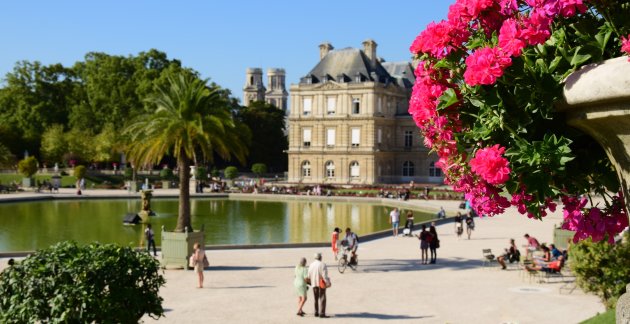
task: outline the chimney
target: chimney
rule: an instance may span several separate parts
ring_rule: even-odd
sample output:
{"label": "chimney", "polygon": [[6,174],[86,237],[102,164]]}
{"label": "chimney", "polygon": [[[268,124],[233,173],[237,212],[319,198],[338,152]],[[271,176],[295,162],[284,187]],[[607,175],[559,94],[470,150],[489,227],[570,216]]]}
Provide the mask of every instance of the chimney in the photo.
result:
{"label": "chimney", "polygon": [[368,57],[373,64],[377,61],[377,57],[376,52],[377,43],[373,40],[372,39],[368,39],[363,42],[363,50],[364,54]]}
{"label": "chimney", "polygon": [[330,43],[326,42],[323,43],[319,45],[320,53],[320,60],[322,60],[330,51],[334,49],[334,48]]}

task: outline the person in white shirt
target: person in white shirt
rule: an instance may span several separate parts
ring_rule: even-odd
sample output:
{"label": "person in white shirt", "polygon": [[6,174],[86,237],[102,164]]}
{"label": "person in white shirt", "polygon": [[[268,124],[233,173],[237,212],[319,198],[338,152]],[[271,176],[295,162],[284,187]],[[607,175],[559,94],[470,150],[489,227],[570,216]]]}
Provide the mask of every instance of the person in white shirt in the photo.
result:
{"label": "person in white shirt", "polygon": [[356,253],[359,244],[357,235],[356,234],[352,232],[350,228],[346,228],[347,229],[345,231],[346,235],[344,240],[346,245],[346,249],[351,252],[351,257],[349,263],[352,264],[356,263]]}
{"label": "person in white shirt", "polygon": [[390,224],[392,224],[393,236],[396,237],[398,236],[398,231],[400,215],[398,208],[395,208],[390,212],[389,217]]}
{"label": "person in white shirt", "polygon": [[[322,253],[315,253],[314,260],[310,265],[308,271],[308,276],[310,283],[313,288],[315,313],[314,316],[322,318],[326,318],[326,298],[326,289],[331,286],[331,282],[328,273],[326,264],[322,262]],[[320,280],[323,280],[324,286],[320,285]]]}

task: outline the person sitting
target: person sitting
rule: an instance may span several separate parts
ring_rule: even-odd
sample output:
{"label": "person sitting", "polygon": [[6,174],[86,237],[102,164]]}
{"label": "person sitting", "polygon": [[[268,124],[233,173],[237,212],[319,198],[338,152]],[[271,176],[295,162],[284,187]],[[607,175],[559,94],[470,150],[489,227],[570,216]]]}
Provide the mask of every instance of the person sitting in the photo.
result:
{"label": "person sitting", "polygon": [[551,256],[553,260],[555,260],[559,257],[563,255],[563,252],[562,252],[558,249],[557,248],[554,244],[550,244],[549,249],[550,247]]}
{"label": "person sitting", "polygon": [[533,252],[538,250],[540,246],[540,245],[537,239],[533,237],[532,238],[529,234],[525,234],[524,237],[527,240],[528,244],[523,246],[527,248],[527,254],[528,256],[532,254]]}
{"label": "person sitting", "polygon": [[510,247],[506,249],[505,250],[506,253],[502,255],[497,258],[498,263],[501,265],[503,270],[507,269],[506,268],[506,260],[510,262],[510,263],[519,262],[520,258],[520,253],[516,247],[514,239],[510,239]]}
{"label": "person sitting", "polygon": [[549,273],[559,273],[564,265],[564,257],[562,256],[561,255],[558,259],[545,264],[540,264],[528,265],[527,264],[526,269],[530,271],[541,271]]}
{"label": "person sitting", "polygon": [[543,253],[543,256],[541,257],[536,257],[535,259],[540,262],[547,263],[552,261],[551,253],[549,247],[548,247],[544,244],[543,243],[540,247]]}

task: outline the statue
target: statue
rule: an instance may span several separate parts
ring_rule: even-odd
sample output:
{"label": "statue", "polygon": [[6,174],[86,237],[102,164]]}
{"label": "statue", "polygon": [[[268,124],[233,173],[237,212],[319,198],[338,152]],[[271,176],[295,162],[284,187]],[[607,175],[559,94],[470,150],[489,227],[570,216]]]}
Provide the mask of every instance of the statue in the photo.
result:
{"label": "statue", "polygon": [[149,221],[149,216],[155,216],[155,214],[151,209],[150,203],[152,196],[152,190],[141,190],[141,194],[142,204],[141,210],[138,214],[140,217],[143,223],[148,223]]}

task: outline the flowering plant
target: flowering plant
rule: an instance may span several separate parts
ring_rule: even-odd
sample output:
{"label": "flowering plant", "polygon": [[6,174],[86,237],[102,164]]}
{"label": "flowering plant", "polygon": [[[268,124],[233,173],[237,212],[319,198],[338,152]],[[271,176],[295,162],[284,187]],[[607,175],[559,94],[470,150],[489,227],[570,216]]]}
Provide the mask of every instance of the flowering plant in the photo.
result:
{"label": "flowering plant", "polygon": [[[590,137],[578,130],[567,126],[562,115],[554,107],[561,102],[564,78],[584,65],[630,53],[630,0],[458,0],[450,6],[447,19],[429,24],[412,43],[410,49],[419,61],[409,111],[424,137],[425,145],[437,152],[446,182],[463,192],[476,212],[490,216],[502,213],[508,206],[516,206],[519,212],[531,218],[542,219],[548,210],[555,211],[557,198],[563,201],[565,222],[563,228],[577,231],[573,241],[589,237],[598,242],[606,237],[610,240],[628,225],[628,219],[614,168],[601,147]],[[594,192],[605,197],[605,206],[594,205],[586,196]]]}

